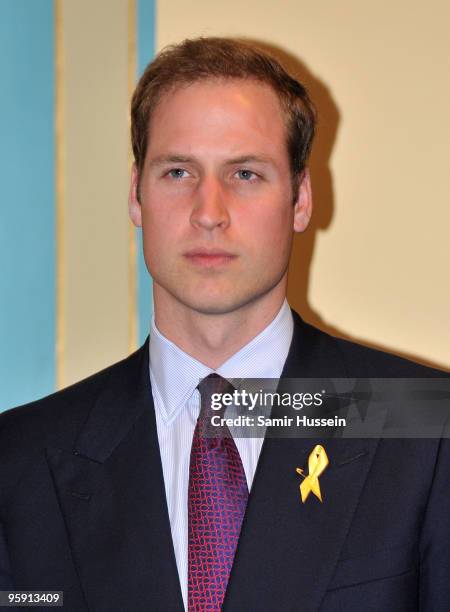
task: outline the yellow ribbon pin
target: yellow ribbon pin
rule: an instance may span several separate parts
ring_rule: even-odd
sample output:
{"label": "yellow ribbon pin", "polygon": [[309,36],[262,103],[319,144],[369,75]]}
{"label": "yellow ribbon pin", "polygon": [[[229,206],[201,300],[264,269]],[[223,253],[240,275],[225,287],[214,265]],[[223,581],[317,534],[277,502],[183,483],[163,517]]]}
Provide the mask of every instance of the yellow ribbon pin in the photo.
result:
{"label": "yellow ribbon pin", "polygon": [[296,468],[296,472],[301,475],[304,479],[300,486],[300,490],[302,502],[305,502],[311,491],[322,502],[321,492],[318,478],[325,470],[329,463],[327,455],[324,448],[320,445],[316,445],[308,459],[308,467],[309,473],[306,477],[304,474],[304,470],[300,468]]}

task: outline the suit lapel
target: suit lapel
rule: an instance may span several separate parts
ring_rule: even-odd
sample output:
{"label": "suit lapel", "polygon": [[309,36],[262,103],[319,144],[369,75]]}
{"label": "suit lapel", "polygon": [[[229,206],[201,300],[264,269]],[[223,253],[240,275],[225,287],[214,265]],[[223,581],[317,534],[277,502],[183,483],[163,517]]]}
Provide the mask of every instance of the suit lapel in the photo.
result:
{"label": "suit lapel", "polygon": [[[378,441],[335,438],[265,438],[250,496],[224,606],[224,611],[258,610],[262,611],[302,609],[306,612],[317,610],[332,577],[377,446]],[[294,312],[295,320],[294,336],[282,378],[332,378],[347,377],[347,372],[333,340],[301,322]],[[320,479],[323,504],[312,493],[303,505],[301,501],[299,487],[302,479],[296,472],[296,467],[307,468],[309,455],[316,444],[323,444],[330,462]]]}
{"label": "suit lapel", "polygon": [[113,609],[146,610],[183,610],[183,606],[171,535],[148,370],[148,344],[112,371],[96,401],[73,449],[48,448],[47,455],[55,486],[66,525],[73,558],[89,608],[98,612],[109,611]]}

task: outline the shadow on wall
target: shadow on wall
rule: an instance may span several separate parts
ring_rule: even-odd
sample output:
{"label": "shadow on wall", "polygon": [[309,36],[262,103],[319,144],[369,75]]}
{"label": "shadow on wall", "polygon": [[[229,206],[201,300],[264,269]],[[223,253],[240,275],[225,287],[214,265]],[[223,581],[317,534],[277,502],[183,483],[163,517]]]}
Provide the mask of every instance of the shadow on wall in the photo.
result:
{"label": "shadow on wall", "polygon": [[314,310],[308,301],[309,279],[316,237],[318,232],[327,230],[335,213],[333,181],[329,165],[339,125],[340,117],[339,111],[327,86],[308,69],[305,64],[289,53],[278,47],[259,40],[246,39],[279,59],[289,72],[305,85],[316,107],[318,115],[318,125],[309,166],[311,173],[314,200],[316,204],[310,226],[304,234],[295,234],[289,270],[288,299],[290,304],[306,321],[330,334],[380,350],[383,350],[434,368],[445,369],[441,364],[422,358],[418,355],[397,350],[393,347],[358,339],[336,326],[325,321],[320,313]]}

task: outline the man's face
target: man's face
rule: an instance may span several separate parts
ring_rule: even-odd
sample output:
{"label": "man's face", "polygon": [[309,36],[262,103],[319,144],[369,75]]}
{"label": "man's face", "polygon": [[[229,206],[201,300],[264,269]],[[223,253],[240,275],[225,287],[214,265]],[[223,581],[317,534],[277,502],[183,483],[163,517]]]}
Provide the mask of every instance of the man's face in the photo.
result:
{"label": "man's face", "polygon": [[136,199],[137,173],[133,171],[130,195],[130,215],[135,225],[142,225],[145,261],[154,282],[155,299],[207,314],[227,314],[274,292],[284,295],[287,269],[293,231],[305,230],[310,217],[311,197],[308,173],[303,176],[297,201],[293,206],[292,180],[286,142],[286,130],[278,97],[269,86],[252,80],[205,80],[164,94],[150,121],[148,147],[140,182],[140,204]]}

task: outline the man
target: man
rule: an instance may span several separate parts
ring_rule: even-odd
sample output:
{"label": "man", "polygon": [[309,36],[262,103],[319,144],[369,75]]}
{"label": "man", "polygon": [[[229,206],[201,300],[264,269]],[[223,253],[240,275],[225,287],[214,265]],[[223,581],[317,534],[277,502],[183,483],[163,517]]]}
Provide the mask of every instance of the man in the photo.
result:
{"label": "man", "polygon": [[[149,342],[129,358],[68,389],[0,416],[0,584],[3,590],[63,590],[65,610],[124,611],[228,610],[232,611],[445,610],[450,600],[449,473],[447,440],[390,440],[238,438],[202,436],[199,425],[205,421],[205,380],[223,391],[234,378],[367,377],[423,377],[438,374],[400,359],[330,337],[304,323],[285,303],[287,269],[293,233],[307,229],[312,209],[310,178],[306,165],[314,130],[314,112],[305,90],[277,62],[251,46],[232,40],[208,38],[185,42],[160,54],[141,77],[132,101],[132,137],[134,156],[129,203],[131,220],[143,229],[145,259],[154,283],[154,317]],[[317,447],[325,451],[329,464],[303,504],[297,488]],[[324,498],[318,501],[317,483]]]}

